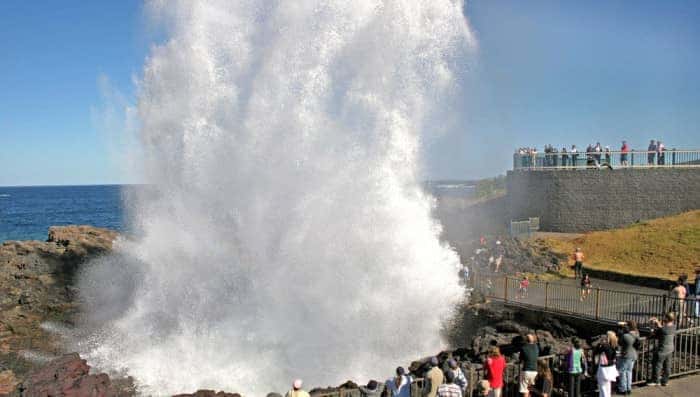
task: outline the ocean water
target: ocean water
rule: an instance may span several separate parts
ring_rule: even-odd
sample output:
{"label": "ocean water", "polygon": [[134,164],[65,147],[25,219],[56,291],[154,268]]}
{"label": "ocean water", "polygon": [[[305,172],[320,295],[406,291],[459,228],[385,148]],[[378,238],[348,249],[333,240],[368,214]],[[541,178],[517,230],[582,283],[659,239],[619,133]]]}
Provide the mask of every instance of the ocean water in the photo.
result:
{"label": "ocean water", "polygon": [[8,240],[46,240],[49,227],[55,225],[84,224],[108,228],[120,231],[124,231],[125,221],[122,200],[122,196],[129,187],[116,185],[98,185],[94,186],[44,186],[22,187],[0,187],[0,242]]}

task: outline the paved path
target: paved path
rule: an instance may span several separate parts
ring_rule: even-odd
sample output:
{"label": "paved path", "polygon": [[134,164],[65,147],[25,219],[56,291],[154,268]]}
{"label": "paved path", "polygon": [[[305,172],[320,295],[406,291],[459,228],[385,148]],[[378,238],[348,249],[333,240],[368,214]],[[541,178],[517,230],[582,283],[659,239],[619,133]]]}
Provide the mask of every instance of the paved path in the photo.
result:
{"label": "paved path", "polygon": [[509,304],[533,306],[549,311],[574,314],[607,321],[625,321],[634,320],[641,323],[646,323],[651,316],[661,316],[669,307],[669,303],[664,298],[666,291],[599,279],[592,279],[592,288],[589,295],[581,301],[580,280],[569,278],[548,282],[531,280],[526,296],[522,296],[519,291],[519,280],[515,278],[508,278],[507,285],[505,276],[501,275],[488,276],[488,280],[482,278],[477,282],[489,297],[502,300],[506,300]]}
{"label": "paved path", "polygon": [[632,395],[640,397],[688,397],[700,395],[700,375],[694,375],[681,378],[671,379],[666,387],[656,386],[647,386],[633,389]]}

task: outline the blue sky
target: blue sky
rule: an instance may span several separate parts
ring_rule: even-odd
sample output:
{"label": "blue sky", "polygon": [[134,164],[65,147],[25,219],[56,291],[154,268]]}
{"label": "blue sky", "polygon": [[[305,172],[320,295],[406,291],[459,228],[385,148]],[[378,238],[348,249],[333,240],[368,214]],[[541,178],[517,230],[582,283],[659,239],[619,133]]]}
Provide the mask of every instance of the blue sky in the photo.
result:
{"label": "blue sky", "polygon": [[[597,141],[616,147],[625,138],[635,147],[644,147],[650,138],[661,138],[668,147],[700,148],[700,81],[696,71],[700,69],[700,1],[617,1],[471,0],[465,11],[479,42],[479,49],[466,67],[459,128],[426,143],[426,175],[431,178],[471,178],[496,175],[508,169],[513,148],[523,146],[586,144]],[[0,2],[0,185],[119,183],[132,182],[134,177],[120,173],[119,140],[95,121],[95,113],[104,107],[100,81],[108,77],[109,85],[133,102],[133,76],[138,76],[153,36],[146,26],[140,1],[46,1],[38,2],[7,0]]]}

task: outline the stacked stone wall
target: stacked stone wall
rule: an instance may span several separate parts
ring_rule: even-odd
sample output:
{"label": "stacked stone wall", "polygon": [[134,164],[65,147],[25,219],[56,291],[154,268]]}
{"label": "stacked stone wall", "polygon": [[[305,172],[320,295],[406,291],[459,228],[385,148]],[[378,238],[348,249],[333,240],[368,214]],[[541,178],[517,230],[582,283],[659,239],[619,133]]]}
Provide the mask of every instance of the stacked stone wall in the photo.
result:
{"label": "stacked stone wall", "polygon": [[529,217],[540,217],[541,231],[580,232],[616,228],[637,222],[676,214],[700,208],[700,168],[650,168],[646,169],[580,169],[564,170],[508,171],[506,205],[509,219],[525,219]]}

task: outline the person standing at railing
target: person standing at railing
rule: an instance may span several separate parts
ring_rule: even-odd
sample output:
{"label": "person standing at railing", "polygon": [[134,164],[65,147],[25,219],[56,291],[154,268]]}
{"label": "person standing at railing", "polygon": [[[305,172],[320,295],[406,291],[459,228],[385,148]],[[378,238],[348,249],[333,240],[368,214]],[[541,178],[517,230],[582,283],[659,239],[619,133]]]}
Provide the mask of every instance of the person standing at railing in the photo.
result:
{"label": "person standing at railing", "polygon": [[374,380],[370,380],[366,386],[360,386],[359,388],[362,397],[380,397],[383,392],[384,385],[380,384]]}
{"label": "person standing at railing", "polygon": [[569,162],[569,158],[568,153],[566,147],[562,147],[561,152],[561,166],[563,167],[567,167]]}
{"label": "person standing at railing", "polygon": [[636,322],[632,320],[627,323],[625,323],[624,332],[621,339],[621,353],[618,362],[618,370],[620,374],[619,378],[618,389],[619,394],[627,395],[631,394],[633,370],[638,356],[636,348],[640,340],[640,336]]}
{"label": "person standing at railing", "polygon": [[650,165],[654,165],[655,163],[655,155],[657,148],[655,140],[651,139],[648,148],[648,164]]}
{"label": "person standing at railing", "polygon": [[540,352],[539,346],[537,344],[537,339],[535,335],[531,333],[526,335],[527,343],[523,345],[520,351],[520,361],[522,364],[522,369],[520,374],[519,387],[519,391],[523,397],[529,397],[530,393],[530,387],[534,386],[537,376],[537,363]]}
{"label": "person standing at railing", "polygon": [[593,155],[596,167],[600,167],[601,163],[601,160],[603,149],[600,143],[601,142],[597,142],[595,146],[593,148],[594,155]]}
{"label": "person standing at railing", "polygon": [[444,375],[443,371],[439,367],[439,362],[436,356],[430,359],[430,368],[427,372],[425,376],[423,395],[425,397],[436,397],[438,388],[444,381]]}
{"label": "person standing at railing", "polygon": [[622,146],[620,150],[621,152],[620,156],[620,160],[621,166],[626,167],[628,166],[628,157],[629,147],[626,141],[622,140]]}
{"label": "person standing at railing", "polygon": [[455,378],[454,383],[459,386],[463,393],[466,393],[466,389],[468,385],[468,382],[465,375],[463,371],[460,367],[458,362],[454,359],[450,358],[447,362],[449,368],[448,372],[452,372]]}
{"label": "person standing at railing", "polygon": [[581,294],[580,301],[584,301],[590,294],[592,289],[592,283],[588,274],[584,274],[581,280]]}
{"label": "person standing at railing", "polygon": [[309,393],[305,391],[302,389],[303,383],[301,379],[297,379],[293,381],[292,389],[287,392],[285,396],[286,397],[310,397]]}
{"label": "person standing at railing", "polygon": [[615,381],[619,375],[615,362],[617,353],[616,351],[618,344],[617,335],[612,331],[608,331],[604,339],[596,348],[594,352],[598,362],[598,369],[596,373],[596,378],[599,390],[599,397],[610,397],[612,392],[611,389],[611,382]]}
{"label": "person standing at railing", "polygon": [[576,145],[572,145],[572,147],[570,151],[572,162],[572,166],[575,167],[579,164],[577,164],[578,160],[578,150],[576,147]]}
{"label": "person standing at railing", "polygon": [[449,371],[445,375],[445,383],[440,385],[437,390],[437,397],[462,397],[463,395],[462,389],[455,383],[455,376],[453,372]]}
{"label": "person standing at railing", "polygon": [[572,337],[572,345],[566,354],[566,370],[568,374],[569,397],[582,397],[581,390],[581,379],[588,371],[587,363],[583,349],[581,340],[577,337]]}
{"label": "person standing at railing", "polygon": [[576,279],[583,276],[582,274],[584,255],[580,247],[577,247],[572,255],[574,262],[575,279]]}
{"label": "person standing at railing", "polygon": [[612,165],[611,158],[611,153],[610,148],[609,146],[605,146],[604,152],[605,156],[605,164],[609,167],[613,166]]}
{"label": "person standing at railing", "polygon": [[677,319],[682,322],[685,311],[685,301],[687,294],[686,288],[683,284],[682,280],[679,278],[676,282],[670,294],[671,298],[671,302],[670,306],[669,311],[676,313]]}
{"label": "person standing at railing", "polygon": [[665,163],[665,146],[661,141],[657,141],[657,151],[658,165],[664,165]]}
{"label": "person standing at railing", "polygon": [[694,291],[695,301],[695,305],[694,312],[696,320],[700,317],[700,268],[696,268],[695,273],[696,273],[695,278]]}
{"label": "person standing at railing", "polygon": [[493,391],[492,396],[495,397],[501,397],[503,385],[503,376],[506,365],[505,357],[500,353],[500,349],[496,346],[490,346],[488,354],[485,364],[485,370],[486,372],[485,377],[489,382]]}
{"label": "person standing at railing", "polygon": [[482,397],[488,397],[491,391],[491,389],[490,384],[488,380],[482,380],[478,383],[477,387],[476,392],[477,390],[477,396]]}
{"label": "person standing at railing", "polygon": [[405,369],[402,367],[398,367],[396,370],[396,377],[395,377],[386,381],[386,389],[389,393],[389,397],[410,397],[411,385],[412,381],[413,381],[412,377],[405,374]]}
{"label": "person standing at railing", "polygon": [[545,359],[540,359],[538,362],[538,378],[537,385],[538,395],[542,397],[551,397],[553,389],[553,377],[551,369],[547,360]]}
{"label": "person standing at railing", "polygon": [[646,383],[649,386],[655,386],[660,384],[665,387],[668,382],[671,370],[671,362],[673,354],[675,350],[675,336],[676,332],[675,317],[674,313],[667,313],[664,318],[664,324],[656,318],[650,318],[650,324],[652,328],[652,337],[657,340],[657,348],[654,354],[652,364],[652,375],[651,382]]}

